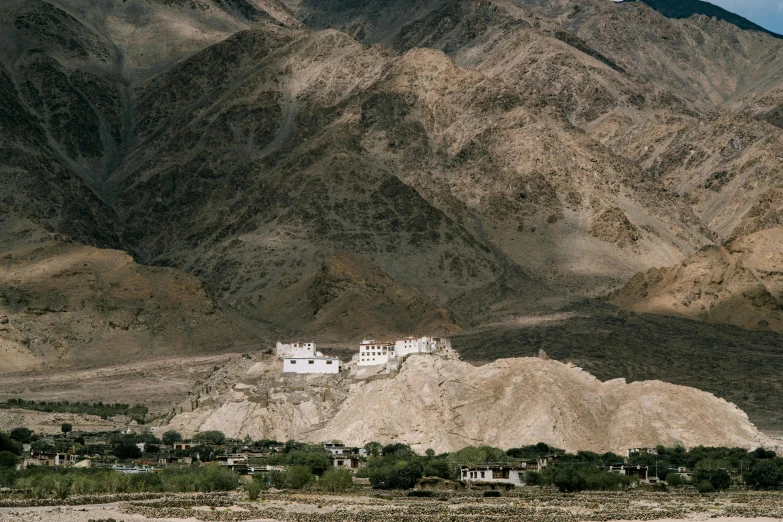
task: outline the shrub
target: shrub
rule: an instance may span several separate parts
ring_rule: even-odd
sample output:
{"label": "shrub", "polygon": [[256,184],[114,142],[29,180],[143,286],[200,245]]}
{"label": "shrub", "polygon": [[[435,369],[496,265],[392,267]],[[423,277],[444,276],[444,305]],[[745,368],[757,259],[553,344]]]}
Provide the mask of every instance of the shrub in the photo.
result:
{"label": "shrub", "polygon": [[251,480],[244,485],[246,491],[248,495],[249,500],[253,501],[257,500],[260,494],[262,487],[260,483],[255,480]]}
{"label": "shrub", "polygon": [[696,484],[697,491],[702,494],[711,493],[715,491],[715,489],[710,481],[705,480]]}
{"label": "shrub", "polygon": [[63,423],[61,426],[61,431],[66,434],[72,431],[72,424],[68,423]]}
{"label": "shrub", "polygon": [[489,491],[484,491],[483,496],[483,497],[488,498],[494,498],[501,497],[501,492],[497,490],[487,490]]}
{"label": "shrub", "polygon": [[524,476],[524,481],[526,485],[533,486],[542,485],[542,478],[539,472],[533,471],[527,471]]}
{"label": "shrub", "polygon": [[200,491],[230,491],[236,489],[239,485],[240,478],[236,472],[218,464],[210,464],[200,468],[201,472],[199,487]]}
{"label": "shrub", "polygon": [[685,485],[686,480],[678,473],[674,473],[672,472],[667,474],[665,480],[668,486],[676,487]]}
{"label": "shrub", "polygon": [[353,487],[353,481],[351,472],[347,469],[331,468],[326,471],[318,482],[319,488],[329,492],[340,493],[347,491]]}
{"label": "shrub", "polygon": [[286,470],[284,480],[285,487],[292,489],[301,489],[310,484],[314,479],[314,477],[307,466],[297,465],[298,466],[293,466]]}

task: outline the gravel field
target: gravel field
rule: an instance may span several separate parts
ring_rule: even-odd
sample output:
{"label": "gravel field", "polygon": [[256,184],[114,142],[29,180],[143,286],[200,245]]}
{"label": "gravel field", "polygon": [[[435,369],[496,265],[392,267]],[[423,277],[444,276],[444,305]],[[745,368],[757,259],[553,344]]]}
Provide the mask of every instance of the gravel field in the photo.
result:
{"label": "gravel field", "polygon": [[655,493],[645,492],[560,494],[555,492],[529,489],[505,494],[500,498],[482,498],[477,492],[439,493],[433,498],[411,498],[395,493],[339,495],[314,495],[277,493],[265,495],[256,502],[246,502],[240,494],[214,495],[171,495],[160,499],[112,501],[106,497],[107,503],[61,506],[0,507],[0,522],[29,522],[54,521],[61,522],[182,521],[388,522],[416,521],[451,522],[475,520],[562,522],[592,521],[675,520],[708,520],[731,521],[752,518],[757,522],[783,519],[783,492],[733,492],[704,496],[683,492]]}

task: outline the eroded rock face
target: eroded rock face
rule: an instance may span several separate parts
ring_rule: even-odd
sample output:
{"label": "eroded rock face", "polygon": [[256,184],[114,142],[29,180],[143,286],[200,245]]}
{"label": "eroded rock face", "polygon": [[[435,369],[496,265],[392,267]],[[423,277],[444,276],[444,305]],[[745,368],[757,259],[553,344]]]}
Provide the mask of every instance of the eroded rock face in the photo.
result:
{"label": "eroded rock face", "polygon": [[318,441],[338,439],[355,446],[371,441],[408,443],[418,450],[453,451],[468,445],[486,444],[507,448],[543,441],[564,449],[621,452],[630,447],[680,444],[753,447],[775,445],[753,427],[745,414],[734,405],[696,389],[652,381],[627,384],[621,379],[603,383],[577,367],[541,358],[502,359],[479,368],[455,359],[421,355],[408,358],[397,375],[351,376],[279,376],[279,364],[261,363],[245,368],[242,382],[208,394],[210,403],[174,416],[169,426],[187,433],[220,428],[230,436]]}
{"label": "eroded rock face", "polygon": [[755,233],[728,243],[725,247],[708,247],[691,256],[680,264],[669,268],[654,268],[637,276],[610,297],[610,302],[634,311],[682,316],[705,321],[729,324],[754,329],[766,329],[783,332],[783,229],[775,228]]}

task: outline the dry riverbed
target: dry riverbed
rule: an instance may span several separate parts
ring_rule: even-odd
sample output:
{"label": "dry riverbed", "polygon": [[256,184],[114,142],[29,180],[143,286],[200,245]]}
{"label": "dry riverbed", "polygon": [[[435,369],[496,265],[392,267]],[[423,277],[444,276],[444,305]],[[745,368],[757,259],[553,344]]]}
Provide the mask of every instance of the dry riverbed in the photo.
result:
{"label": "dry riverbed", "polygon": [[341,495],[319,495],[274,493],[265,495],[256,502],[248,502],[240,493],[217,495],[172,495],[150,500],[127,500],[95,504],[76,505],[79,499],[69,499],[69,506],[14,506],[7,499],[0,502],[0,522],[32,522],[147,521],[226,521],[345,522],[460,521],[479,520],[560,522],[627,520],[715,520],[728,522],[752,518],[757,522],[783,519],[783,492],[733,492],[704,496],[688,492],[655,493],[638,491],[623,493],[596,492],[575,494],[565,494],[526,488],[520,491],[506,493],[500,498],[482,498],[479,492],[438,493],[432,498],[411,498],[400,494],[367,492]]}

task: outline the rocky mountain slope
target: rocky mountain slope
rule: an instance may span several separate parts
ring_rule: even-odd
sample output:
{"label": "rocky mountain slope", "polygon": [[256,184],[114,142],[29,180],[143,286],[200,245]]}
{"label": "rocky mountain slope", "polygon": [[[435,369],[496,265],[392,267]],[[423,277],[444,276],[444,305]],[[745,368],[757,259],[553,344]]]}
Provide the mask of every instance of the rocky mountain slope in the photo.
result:
{"label": "rocky mountain slope", "polygon": [[224,316],[208,298],[201,283],[194,277],[176,269],[137,265],[126,252],[90,247],[68,241],[56,234],[46,233],[32,224],[0,225],[0,373],[27,370],[59,369],[76,366],[107,366],[120,361],[148,359],[193,353],[216,353],[240,350],[250,342],[255,346],[256,338]]}
{"label": "rocky mountain slope", "polygon": [[570,450],[612,451],[621,453],[629,447],[682,444],[688,446],[774,447],[774,442],[759,433],[737,406],[695,389],[652,381],[627,384],[622,379],[603,383],[575,366],[537,358],[501,359],[479,368],[452,358],[411,356],[396,375],[296,376],[280,376],[281,364],[273,360],[239,362],[214,374],[183,412],[173,417],[167,427],[190,433],[218,428],[230,436],[318,441],[337,439],[354,446],[372,441],[409,443],[416,450],[454,451],[469,445],[486,444],[506,448],[543,442]]}
{"label": "rocky mountain slope", "polygon": [[729,243],[724,247],[709,247],[688,258],[678,266],[660,269],[654,268],[644,274],[639,274],[610,297],[610,302],[635,311],[683,316],[705,321],[732,324],[746,328],[757,328],[783,331],[783,241],[783,229],[776,228],[755,233]]}
{"label": "rocky mountain slope", "polygon": [[[639,273],[669,274],[661,281],[634,279],[616,303],[633,309],[685,316],[697,320],[780,331],[774,229],[781,227],[781,40],[722,12],[702,12],[702,4],[690,1],[614,3],[607,0],[131,0],[88,7],[74,0],[14,0],[0,6],[0,218],[5,230],[36,230],[3,243],[0,256],[21,255],[32,266],[61,266],[57,259],[77,255],[98,260],[87,272],[115,274],[114,286],[90,288],[47,268],[34,279],[18,277],[11,267],[5,292],[32,296],[24,306],[8,308],[1,349],[16,361],[6,369],[32,368],[40,364],[104,364],[118,355],[106,347],[125,345],[127,360],[155,354],[205,354],[288,335],[320,336],[323,342],[349,343],[370,332],[389,336],[427,330],[481,335],[490,326],[516,336],[515,321],[575,309],[582,300],[615,292]],[[601,338],[608,325],[618,329],[612,339],[639,338],[633,329],[585,306],[579,310],[590,318],[576,324],[576,335],[595,340]],[[686,330],[681,319],[652,318],[653,344],[688,350],[687,344],[669,342]],[[783,347],[780,336],[748,336],[741,357]],[[668,362],[629,364],[629,376],[671,376]],[[139,310],[157,317],[156,306],[170,311],[158,329],[136,330]],[[683,268],[698,260],[700,274],[720,274],[725,284],[717,289]],[[749,254],[727,268],[718,253],[725,243]],[[710,339],[729,339],[726,329],[708,323],[693,326]],[[167,290],[144,300],[129,285]],[[581,354],[585,363],[599,364],[595,353]],[[110,310],[79,303],[114,302]],[[700,314],[701,305],[729,311]],[[29,308],[49,311],[31,320]],[[757,396],[737,398],[758,406]],[[67,321],[56,303],[67,303]]]}

